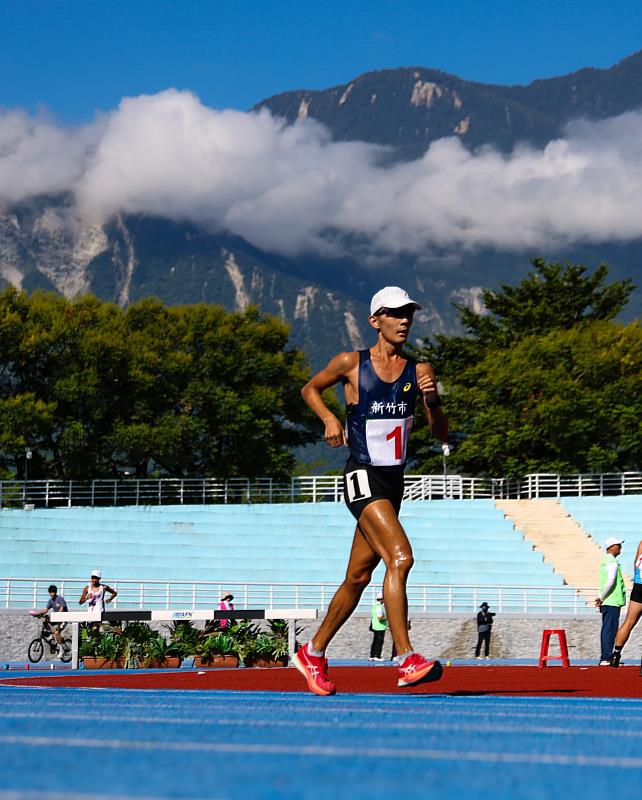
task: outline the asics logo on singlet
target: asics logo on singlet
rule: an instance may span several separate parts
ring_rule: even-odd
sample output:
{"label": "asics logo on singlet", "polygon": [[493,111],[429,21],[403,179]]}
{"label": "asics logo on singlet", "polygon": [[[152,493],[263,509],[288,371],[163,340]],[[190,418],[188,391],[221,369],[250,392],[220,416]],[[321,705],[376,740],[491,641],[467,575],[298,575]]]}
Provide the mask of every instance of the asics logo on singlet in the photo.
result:
{"label": "asics logo on singlet", "polygon": [[412,386],[413,385],[409,382],[405,384],[403,388],[403,392],[406,392],[410,390]]}

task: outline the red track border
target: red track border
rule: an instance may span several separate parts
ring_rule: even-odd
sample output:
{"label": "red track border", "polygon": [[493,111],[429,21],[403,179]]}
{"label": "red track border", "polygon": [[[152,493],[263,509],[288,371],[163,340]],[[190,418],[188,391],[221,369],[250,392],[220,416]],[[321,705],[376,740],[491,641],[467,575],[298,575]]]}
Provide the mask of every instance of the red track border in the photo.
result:
{"label": "red track border", "polygon": [[[363,693],[406,695],[497,696],[600,697],[642,698],[642,678],[638,667],[622,667],[616,670],[608,667],[550,667],[542,669],[524,666],[444,667],[444,677],[438,682],[400,689],[396,687],[397,671],[391,667],[342,667],[331,667],[331,676],[336,682],[338,694]],[[0,685],[47,687],[103,688],[108,689],[271,691],[284,692],[306,692],[305,681],[293,668],[255,669],[188,670],[176,671],[103,673],[91,672],[35,677],[0,678]]]}

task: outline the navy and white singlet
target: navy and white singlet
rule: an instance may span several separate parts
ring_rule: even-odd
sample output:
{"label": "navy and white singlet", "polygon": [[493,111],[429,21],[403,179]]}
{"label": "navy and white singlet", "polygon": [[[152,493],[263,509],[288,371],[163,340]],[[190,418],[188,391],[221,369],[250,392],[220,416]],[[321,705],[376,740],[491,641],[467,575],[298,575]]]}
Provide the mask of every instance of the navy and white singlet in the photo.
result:
{"label": "navy and white singlet", "polygon": [[391,383],[383,381],[374,370],[369,349],[359,351],[358,392],[358,403],[346,405],[348,442],[351,456],[357,463],[375,466],[397,466],[405,464],[407,444],[412,426],[417,395],[416,362],[409,358],[398,380]]}

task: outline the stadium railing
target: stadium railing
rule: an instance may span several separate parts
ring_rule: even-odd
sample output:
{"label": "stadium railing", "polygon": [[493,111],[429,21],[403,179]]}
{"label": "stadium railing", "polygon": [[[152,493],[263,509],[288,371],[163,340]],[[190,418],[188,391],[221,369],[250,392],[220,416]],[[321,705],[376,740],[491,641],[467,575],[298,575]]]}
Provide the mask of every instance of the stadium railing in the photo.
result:
{"label": "stadium railing", "polygon": [[[223,481],[215,479],[141,479],[129,478],[82,481],[41,480],[21,481],[0,480],[0,508],[47,508],[81,506],[120,506],[249,503],[341,502],[343,498],[343,477],[337,476],[298,476],[284,482],[268,478],[254,479],[235,478]],[[475,478],[456,475],[405,475],[405,501],[449,499],[482,499],[535,498],[570,496],[636,494],[642,493],[642,472],[625,472],[619,473],[563,475],[553,474],[529,474],[520,479],[492,478]]]}
{"label": "stadium railing", "polygon": [[[109,585],[118,590],[118,597],[108,608],[141,608],[168,609],[176,607],[194,609],[212,608],[217,605],[224,590],[233,594],[236,609],[261,607],[315,608],[322,611],[326,609],[338,585],[334,583],[256,583],[164,581],[110,581]],[[498,585],[465,585],[416,584],[408,586],[409,612],[460,613],[477,611],[482,601],[488,602],[496,611],[529,614],[574,614],[595,613],[593,606],[587,604],[579,592],[571,587],[545,587]],[[83,579],[57,578],[0,578],[0,609],[44,607],[48,598],[47,590],[48,584],[55,583],[71,609],[77,606],[77,600],[87,582]],[[369,612],[378,588],[371,586],[364,594],[357,611]]]}

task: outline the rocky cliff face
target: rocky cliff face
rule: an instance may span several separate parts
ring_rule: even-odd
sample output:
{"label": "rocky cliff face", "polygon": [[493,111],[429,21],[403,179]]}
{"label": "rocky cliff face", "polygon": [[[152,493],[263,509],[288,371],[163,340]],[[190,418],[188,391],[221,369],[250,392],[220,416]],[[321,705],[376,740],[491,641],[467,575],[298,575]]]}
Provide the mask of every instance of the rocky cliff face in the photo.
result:
{"label": "rocky cliff face", "polygon": [[253,304],[291,324],[293,342],[322,359],[332,350],[351,350],[363,346],[366,339],[366,305],[343,292],[262,262],[250,246],[240,240],[209,235],[190,226],[182,226],[167,221],[118,215],[106,225],[91,224],[71,218],[69,208],[49,197],[46,202],[4,210],[0,215],[0,275],[4,284],[32,290],[38,288],[54,290],[70,298],[88,291],[122,306],[153,293],[170,303],[208,302],[221,304],[230,310],[243,310]]}

